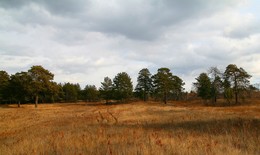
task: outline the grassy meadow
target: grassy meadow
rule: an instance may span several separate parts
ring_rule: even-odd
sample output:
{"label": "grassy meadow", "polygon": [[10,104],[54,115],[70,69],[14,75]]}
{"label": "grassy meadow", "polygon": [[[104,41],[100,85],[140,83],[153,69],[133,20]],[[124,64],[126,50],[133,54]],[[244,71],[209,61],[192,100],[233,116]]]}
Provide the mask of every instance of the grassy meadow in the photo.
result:
{"label": "grassy meadow", "polygon": [[147,154],[151,155],[170,154],[237,154],[260,154],[260,101],[256,100],[246,105],[227,107],[215,107],[205,106],[198,104],[191,104],[183,102],[171,102],[166,105],[156,102],[139,102],[117,105],[107,105],[94,103],[40,104],[37,109],[32,105],[22,105],[20,109],[15,105],[0,105],[0,155],[19,154],[103,154],[118,154],[122,155],[127,154]]}

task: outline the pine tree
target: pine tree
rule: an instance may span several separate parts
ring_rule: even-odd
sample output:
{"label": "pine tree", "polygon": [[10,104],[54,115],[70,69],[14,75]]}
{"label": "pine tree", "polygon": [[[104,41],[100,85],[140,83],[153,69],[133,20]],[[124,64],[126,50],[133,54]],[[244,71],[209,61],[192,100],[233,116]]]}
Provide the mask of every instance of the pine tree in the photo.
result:
{"label": "pine tree", "polygon": [[146,68],[143,69],[139,71],[139,75],[137,79],[137,84],[135,89],[136,93],[138,93],[141,98],[145,101],[147,101],[149,93],[150,94],[152,90],[152,82],[151,75],[148,69]]}

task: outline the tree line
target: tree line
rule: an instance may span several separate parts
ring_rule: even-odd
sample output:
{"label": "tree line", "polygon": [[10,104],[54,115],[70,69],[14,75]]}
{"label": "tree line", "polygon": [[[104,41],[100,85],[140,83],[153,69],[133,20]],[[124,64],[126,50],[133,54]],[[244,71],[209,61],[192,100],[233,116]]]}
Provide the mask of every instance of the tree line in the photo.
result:
{"label": "tree line", "polygon": [[79,84],[67,83],[57,83],[53,81],[55,75],[41,66],[33,66],[26,72],[23,71],[10,75],[5,71],[0,71],[0,103],[17,103],[19,108],[21,103],[35,103],[35,107],[37,107],[39,102],[43,103],[66,102],[75,102],[79,100],[90,101],[96,101],[105,100],[108,105],[111,102],[118,101],[123,102],[128,101],[134,98],[139,98],[146,101],[150,98],[153,98],[157,100],[162,100],[165,104],[169,100],[181,100],[184,89],[184,83],[182,79],[171,73],[170,69],[166,68],[160,68],[155,75],[152,75],[147,68],[140,70],[137,81],[137,85],[134,89],[131,77],[125,72],[120,72],[112,79],[108,77],[105,77],[103,82],[101,82],[101,86],[98,90],[95,85],[87,85],[82,90]]}
{"label": "tree line", "polygon": [[[105,77],[101,83],[101,87],[97,89],[95,85],[86,85],[83,90],[78,83],[74,84],[69,82],[65,83],[57,83],[53,81],[55,75],[41,66],[33,66],[26,72],[20,72],[10,75],[5,71],[0,71],[0,103],[17,103],[19,108],[21,103],[35,103],[35,107],[37,107],[39,102],[43,103],[66,102],[75,102],[80,100],[93,102],[104,100],[108,104],[116,101],[119,102],[125,102],[134,98],[138,98],[144,101],[151,99],[164,102],[165,104],[170,100],[182,100],[186,98],[187,94],[184,90],[183,86],[185,84],[181,78],[173,74],[169,68],[159,68],[156,74],[152,75],[148,69],[144,68],[139,71],[137,80],[137,84],[134,89],[131,77],[125,72],[120,72],[112,79],[109,77]],[[239,103],[239,98],[243,98],[248,89],[256,89],[250,84],[249,79],[252,77],[242,68],[238,68],[235,64],[231,64],[226,67],[225,73],[221,73],[217,67],[211,67],[207,73],[202,73],[196,78],[196,82],[193,83],[197,96],[205,100],[205,102],[211,101],[212,104],[216,103],[218,98],[222,96],[226,99],[228,103]]]}
{"label": "tree line", "polygon": [[257,90],[257,88],[252,85],[250,85],[250,81],[249,80],[252,76],[250,75],[242,68],[237,67],[235,64],[229,64],[223,73],[216,67],[211,67],[208,72],[209,73],[202,73],[196,78],[196,82],[192,84],[195,86],[196,90],[198,96],[205,100],[205,102],[211,101],[212,105],[217,103],[217,99],[222,97],[225,98],[228,104],[237,104],[239,103],[239,99],[245,99],[249,94],[251,89],[252,90]]}

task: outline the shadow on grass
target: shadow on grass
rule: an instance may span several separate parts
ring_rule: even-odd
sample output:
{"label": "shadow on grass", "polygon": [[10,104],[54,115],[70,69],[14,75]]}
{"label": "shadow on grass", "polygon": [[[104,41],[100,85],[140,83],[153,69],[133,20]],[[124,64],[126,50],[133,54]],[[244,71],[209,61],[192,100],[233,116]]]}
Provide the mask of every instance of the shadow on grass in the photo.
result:
{"label": "shadow on grass", "polygon": [[236,119],[231,119],[211,120],[201,120],[187,121],[179,122],[159,123],[135,124],[131,125],[125,124],[119,124],[114,126],[125,128],[142,128],[147,130],[151,130],[162,131],[160,130],[169,131],[174,131],[185,130],[190,132],[194,131],[200,134],[208,134],[213,135],[226,134],[230,134],[235,132],[239,132],[243,134],[244,132],[255,133],[256,133],[256,137],[260,135],[260,120],[258,119],[248,119],[234,118]]}
{"label": "shadow on grass", "polygon": [[7,104],[0,104],[0,108],[13,108],[14,109],[19,108],[23,108],[22,105],[19,107],[18,106],[18,105],[11,104],[13,105]]}
{"label": "shadow on grass", "polygon": [[126,105],[136,103],[134,102],[125,102],[116,101],[112,102],[107,102],[109,103],[101,102],[95,102],[97,103],[93,102],[95,103],[91,102],[91,103],[86,102],[86,106],[107,106],[122,105]]}

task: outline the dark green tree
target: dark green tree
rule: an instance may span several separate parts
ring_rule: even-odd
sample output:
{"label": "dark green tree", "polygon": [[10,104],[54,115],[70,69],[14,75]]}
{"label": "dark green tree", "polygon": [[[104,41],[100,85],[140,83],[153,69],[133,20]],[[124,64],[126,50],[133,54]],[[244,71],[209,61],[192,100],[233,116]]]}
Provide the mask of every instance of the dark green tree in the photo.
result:
{"label": "dark green tree", "polygon": [[140,97],[145,101],[147,101],[149,95],[152,91],[152,81],[151,74],[147,68],[145,68],[141,70],[140,69],[139,74],[137,80],[137,84],[135,90],[139,97]]}
{"label": "dark green tree", "polygon": [[131,79],[129,75],[125,72],[120,72],[122,73],[118,73],[113,80],[113,88],[114,98],[118,100],[123,100],[128,99],[132,97],[133,89],[133,87]]}
{"label": "dark green tree", "polygon": [[253,84],[249,85],[249,90],[252,91],[259,91],[259,90],[257,86],[257,84]]}
{"label": "dark green tree", "polygon": [[250,84],[249,79],[252,77],[242,68],[238,68],[235,64],[231,64],[227,66],[225,71],[224,74],[225,80],[230,83],[230,86],[233,90],[235,97],[235,102],[237,105],[238,101],[238,98],[242,91],[246,91]]}
{"label": "dark green tree", "polygon": [[64,100],[67,102],[76,102],[79,98],[80,93],[79,95],[79,93],[81,89],[80,88],[79,84],[65,83],[62,88],[64,95]]}
{"label": "dark green tree", "polygon": [[90,102],[97,101],[99,97],[99,93],[98,90],[97,90],[95,85],[86,85],[83,91],[83,96],[85,100]]}
{"label": "dark green tree", "polygon": [[65,95],[64,91],[63,90],[63,84],[59,83],[57,87],[58,89],[58,93],[56,97],[55,95],[55,100],[60,102],[63,101],[64,101]]}
{"label": "dark green tree", "polygon": [[51,72],[45,69],[41,66],[32,66],[30,70],[28,70],[28,73],[32,80],[31,85],[32,86],[31,89],[32,94],[35,98],[35,108],[37,108],[38,104],[39,97],[40,95],[45,93],[49,91],[50,89],[52,79],[53,81],[54,76]]}
{"label": "dark green tree", "polygon": [[51,81],[50,85],[49,89],[50,87],[49,91],[45,93],[46,101],[53,103],[57,101],[61,101],[64,96],[62,88],[62,85],[61,84],[57,84],[56,82]]}
{"label": "dark green tree", "polygon": [[7,100],[8,96],[8,90],[7,90],[9,83],[10,78],[9,74],[5,71],[0,71],[0,104],[3,100]]}
{"label": "dark green tree", "polygon": [[185,84],[181,78],[177,76],[173,76],[173,88],[171,92],[173,96],[174,99],[176,100],[180,100],[182,98],[184,89],[183,87]]}
{"label": "dark green tree", "polygon": [[224,98],[228,101],[228,105],[229,103],[230,105],[233,98],[233,93],[234,95],[233,90],[231,87],[231,83],[225,78],[223,83],[224,91]]}
{"label": "dark green tree", "polygon": [[174,77],[170,71],[170,69],[166,68],[160,68],[155,75],[152,76],[153,81],[154,91],[155,95],[156,95],[163,99],[163,102],[166,104],[168,100],[168,98],[170,94],[174,89]]}
{"label": "dark green tree", "polygon": [[30,76],[29,77],[28,72],[22,72],[11,75],[9,87],[11,99],[16,101],[18,103],[18,107],[20,107],[21,100],[22,101],[24,101],[29,100],[30,96],[31,84],[32,80]]}
{"label": "dark green tree", "polygon": [[106,104],[108,104],[109,100],[113,98],[113,90],[112,92],[113,88],[113,84],[112,81],[109,77],[105,77],[103,82],[101,82],[101,86],[99,90],[101,97],[106,100]]}
{"label": "dark green tree", "polygon": [[196,78],[197,82],[195,83],[194,84],[195,88],[196,86],[198,96],[205,100],[206,101],[211,98],[211,83],[210,79],[206,73],[202,73],[199,75],[200,76]]}

